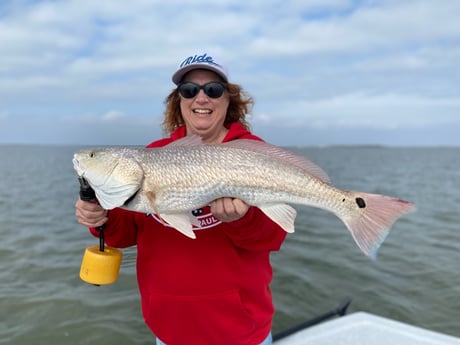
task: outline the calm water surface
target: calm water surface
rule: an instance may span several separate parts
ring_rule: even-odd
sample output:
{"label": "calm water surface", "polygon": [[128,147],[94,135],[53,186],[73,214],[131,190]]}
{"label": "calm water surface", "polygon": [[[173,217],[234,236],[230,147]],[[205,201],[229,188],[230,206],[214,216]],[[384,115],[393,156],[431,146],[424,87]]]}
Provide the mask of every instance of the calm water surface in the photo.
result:
{"label": "calm water surface", "polygon": [[[276,308],[274,333],[335,307],[348,296],[354,299],[349,311],[365,311],[460,337],[460,148],[391,148],[369,147],[298,148],[293,150],[310,158],[326,170],[335,185],[341,188],[393,195],[415,202],[418,210],[399,220],[380,249],[377,262],[371,262],[358,250],[346,228],[336,217],[321,210],[297,206],[296,232],[288,237],[281,251],[272,255],[275,276],[272,286]],[[135,248],[125,249],[119,280],[113,285],[97,287],[83,283],[78,276],[82,256],[85,248],[98,242],[74,219],[74,206],[79,186],[70,160],[77,147],[0,146],[0,344],[30,345],[37,344],[153,344],[153,336],[143,323],[135,274]]]}

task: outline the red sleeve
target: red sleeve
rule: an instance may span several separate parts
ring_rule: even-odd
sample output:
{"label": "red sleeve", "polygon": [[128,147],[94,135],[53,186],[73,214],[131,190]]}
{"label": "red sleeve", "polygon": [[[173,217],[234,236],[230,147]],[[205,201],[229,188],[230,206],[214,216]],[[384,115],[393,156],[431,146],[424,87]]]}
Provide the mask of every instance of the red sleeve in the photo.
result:
{"label": "red sleeve", "polygon": [[228,223],[224,230],[226,234],[232,241],[238,247],[250,250],[256,250],[275,251],[279,250],[287,234],[283,229],[269,218],[257,207],[252,207],[251,206],[246,216],[236,221]]}
{"label": "red sleeve", "polygon": [[[132,246],[137,244],[137,228],[135,220],[135,214],[136,213],[119,208],[114,209],[109,211],[108,216],[108,220],[105,224],[104,233],[105,242],[110,246],[121,248]],[[90,228],[90,231],[94,236],[99,237],[99,232],[94,228]]]}

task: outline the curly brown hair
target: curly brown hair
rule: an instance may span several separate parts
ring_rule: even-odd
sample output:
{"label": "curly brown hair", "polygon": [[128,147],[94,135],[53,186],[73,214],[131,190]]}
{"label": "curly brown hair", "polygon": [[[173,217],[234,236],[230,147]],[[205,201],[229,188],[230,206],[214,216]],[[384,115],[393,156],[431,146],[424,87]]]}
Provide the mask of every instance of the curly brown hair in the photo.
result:
{"label": "curly brown hair", "polygon": [[[246,115],[251,114],[254,103],[253,98],[239,85],[230,83],[226,83],[226,90],[229,96],[229,104],[226,117],[224,124],[229,124],[235,122],[240,122],[246,129],[250,130],[250,126],[246,119]],[[170,134],[178,127],[185,124],[180,109],[180,97],[177,87],[167,96],[164,102],[166,107],[164,113],[164,119],[162,123],[164,134]]]}

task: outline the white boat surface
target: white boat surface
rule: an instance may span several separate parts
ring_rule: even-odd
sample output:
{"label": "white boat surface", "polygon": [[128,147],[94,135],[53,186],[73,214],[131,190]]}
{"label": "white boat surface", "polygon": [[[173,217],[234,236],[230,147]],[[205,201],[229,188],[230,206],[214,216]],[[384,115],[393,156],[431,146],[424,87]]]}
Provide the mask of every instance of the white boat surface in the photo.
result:
{"label": "white boat surface", "polygon": [[300,330],[293,334],[274,341],[274,345],[385,345],[460,345],[460,338],[421,328],[390,319],[364,312],[356,312]]}

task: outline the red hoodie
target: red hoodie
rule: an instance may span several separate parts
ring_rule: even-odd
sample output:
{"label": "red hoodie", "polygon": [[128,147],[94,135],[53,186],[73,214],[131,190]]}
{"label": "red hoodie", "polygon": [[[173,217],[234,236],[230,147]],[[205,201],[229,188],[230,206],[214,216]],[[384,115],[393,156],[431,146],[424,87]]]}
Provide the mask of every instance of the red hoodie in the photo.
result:
{"label": "red hoodie", "polygon": [[[116,247],[125,247],[137,245],[137,278],[142,301],[142,309],[145,321],[155,335],[168,345],[226,345],[253,345],[261,343],[271,330],[274,310],[269,284],[272,278],[272,270],[269,259],[269,252],[279,250],[287,233],[256,208],[251,206],[246,216],[235,222],[225,223],[214,218],[208,206],[192,212],[201,222],[201,228],[194,228],[196,239],[191,239],[171,228],[160,223],[155,216],[118,209],[111,210],[106,224],[105,237],[107,244]],[[232,123],[223,142],[239,139],[262,140],[248,132],[240,123]],[[146,147],[151,148],[164,146],[187,135],[185,127],[179,127],[170,137],[153,142]],[[92,234],[97,235],[95,230],[91,228]]]}

